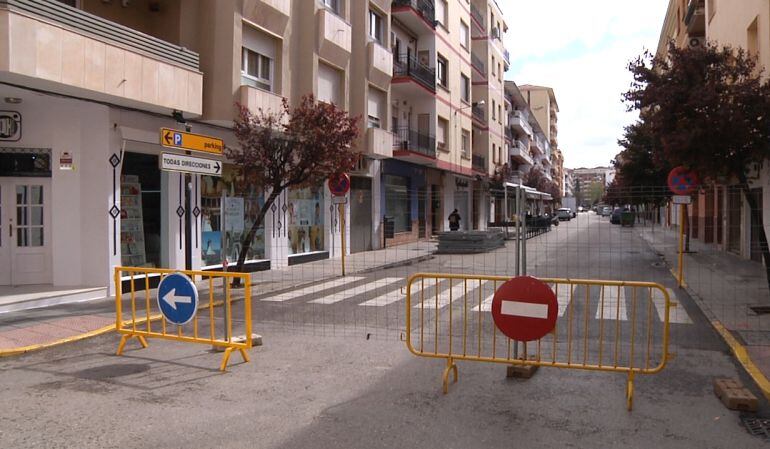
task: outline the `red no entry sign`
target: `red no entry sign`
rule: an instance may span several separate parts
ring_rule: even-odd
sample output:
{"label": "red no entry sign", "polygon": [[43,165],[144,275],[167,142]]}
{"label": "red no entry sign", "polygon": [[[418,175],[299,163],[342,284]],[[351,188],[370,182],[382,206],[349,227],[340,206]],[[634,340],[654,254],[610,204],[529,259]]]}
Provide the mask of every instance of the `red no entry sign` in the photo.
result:
{"label": "red no entry sign", "polygon": [[687,195],[693,193],[697,188],[699,180],[696,173],[682,166],[678,166],[671,170],[668,177],[668,185],[670,190],[676,195]]}
{"label": "red no entry sign", "polygon": [[531,341],[540,339],[553,330],[557,319],[558,307],[556,296],[548,285],[534,278],[526,276],[511,279],[503,284],[495,293],[492,304],[492,314],[495,323],[502,333],[514,340],[521,341]]}
{"label": "red no entry sign", "polygon": [[333,175],[329,178],[328,182],[328,186],[333,196],[343,196],[347,194],[350,189],[351,185],[350,177],[345,173],[337,175]]}

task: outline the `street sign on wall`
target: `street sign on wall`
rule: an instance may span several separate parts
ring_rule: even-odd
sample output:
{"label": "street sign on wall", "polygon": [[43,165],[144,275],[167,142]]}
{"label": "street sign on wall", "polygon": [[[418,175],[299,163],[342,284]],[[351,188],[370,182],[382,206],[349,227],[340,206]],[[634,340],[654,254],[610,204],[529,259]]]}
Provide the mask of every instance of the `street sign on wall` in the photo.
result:
{"label": "street sign on wall", "polygon": [[158,286],[157,295],[158,306],[165,319],[172,324],[182,325],[187,323],[192,320],[196,313],[198,305],[198,294],[197,289],[189,277],[181,273],[173,273],[163,278]]}
{"label": "street sign on wall", "polygon": [[672,197],[674,205],[675,204],[691,204],[692,202],[692,198],[688,195],[676,195]]}
{"label": "street sign on wall", "polygon": [[186,132],[165,128],[160,128],[160,144],[165,147],[189,151],[195,151],[222,155],[224,148],[224,144],[223,140],[214,137]]}
{"label": "street sign on wall", "polygon": [[516,341],[531,341],[540,339],[553,330],[557,319],[558,305],[555,293],[548,285],[537,279],[527,276],[514,278],[504,283],[496,292],[493,299],[491,309],[494,322],[497,327],[503,334]]}
{"label": "street sign on wall", "polygon": [[215,160],[191,156],[168,153],[161,153],[160,161],[160,168],[165,171],[171,171],[195,174],[218,176],[222,176],[222,162]]}

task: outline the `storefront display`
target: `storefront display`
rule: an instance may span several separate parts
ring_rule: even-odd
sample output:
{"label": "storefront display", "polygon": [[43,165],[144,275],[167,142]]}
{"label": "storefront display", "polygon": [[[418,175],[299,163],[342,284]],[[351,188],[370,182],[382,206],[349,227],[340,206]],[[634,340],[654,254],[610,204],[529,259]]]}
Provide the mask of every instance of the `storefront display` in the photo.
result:
{"label": "storefront display", "polygon": [[395,175],[383,175],[383,182],[385,194],[386,211],[387,215],[392,216],[394,220],[394,233],[411,232],[412,228],[412,223],[411,212],[412,208],[411,201],[411,195],[409,191],[409,178]]}
{"label": "storefront display", "polygon": [[161,267],[166,266],[161,259],[161,226],[160,222],[161,186],[161,178],[157,156],[140,153],[126,152],[122,164],[122,171],[120,179],[120,237],[121,263],[125,266],[150,267]]}
{"label": "storefront display", "polygon": [[120,215],[121,221],[121,262],[123,266],[134,267],[144,267],[146,263],[145,246],[141,191],[141,186],[138,176],[134,175],[126,175],[121,177],[121,204],[122,206]]}
{"label": "storefront display", "polygon": [[288,208],[287,213],[288,217],[289,255],[301,254],[325,250],[324,192],[321,186],[297,190],[290,190],[288,194]]}
{"label": "storefront display", "polygon": [[[224,209],[225,219],[225,253],[229,263],[236,263],[243,247],[242,239],[250,230],[264,202],[264,196],[261,189],[248,181],[239,171],[236,166],[225,164],[222,177],[201,176],[202,245],[202,262],[205,267],[222,263],[222,215]],[[260,260],[265,258],[264,224],[259,227],[245,257],[247,261]]]}

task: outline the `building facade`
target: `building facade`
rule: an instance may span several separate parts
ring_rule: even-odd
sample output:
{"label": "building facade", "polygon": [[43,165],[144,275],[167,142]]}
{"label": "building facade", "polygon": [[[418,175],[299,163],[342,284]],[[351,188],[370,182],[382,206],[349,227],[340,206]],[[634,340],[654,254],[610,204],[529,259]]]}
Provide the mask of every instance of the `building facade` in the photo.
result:
{"label": "building facade", "polygon": [[[231,129],[239,103],[253,111],[279,111],[284,100],[295,106],[305,93],[338,105],[361,118],[361,136],[355,147],[363,155],[353,173],[346,219],[347,251],[358,252],[425,238],[448,228],[447,216],[455,208],[461,213],[463,229],[485,229],[492,205],[487,189],[487,178],[506,161],[504,73],[510,61],[501,39],[507,27],[495,0],[318,0],[242,0],[230,2],[152,2],[50,1],[39,7],[22,0],[9,0],[0,5],[0,31],[9,48],[0,53],[0,96],[5,102],[0,148],[0,218],[4,237],[10,231],[14,238],[0,240],[1,285],[37,284],[111,289],[111,268],[120,265],[204,269],[221,268],[223,258],[233,262],[242,250],[239,239],[249,230],[264,199],[263,186],[251,185],[224,159],[221,178],[160,171],[160,127],[182,130],[221,138],[227,147],[237,145]],[[283,192],[246,252],[249,269],[277,268],[341,254],[341,221],[325,184],[306,189]]]}

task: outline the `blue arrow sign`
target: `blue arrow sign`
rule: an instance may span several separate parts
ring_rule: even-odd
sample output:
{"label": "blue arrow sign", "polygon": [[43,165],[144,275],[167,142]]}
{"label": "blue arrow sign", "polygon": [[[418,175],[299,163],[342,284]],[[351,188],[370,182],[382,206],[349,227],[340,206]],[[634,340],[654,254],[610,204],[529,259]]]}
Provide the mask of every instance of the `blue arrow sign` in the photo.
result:
{"label": "blue arrow sign", "polygon": [[175,273],[165,277],[159,284],[157,299],[159,308],[164,317],[168,322],[179,325],[185,324],[192,320],[196,313],[198,305],[198,292],[193,282],[186,275],[179,273]]}

